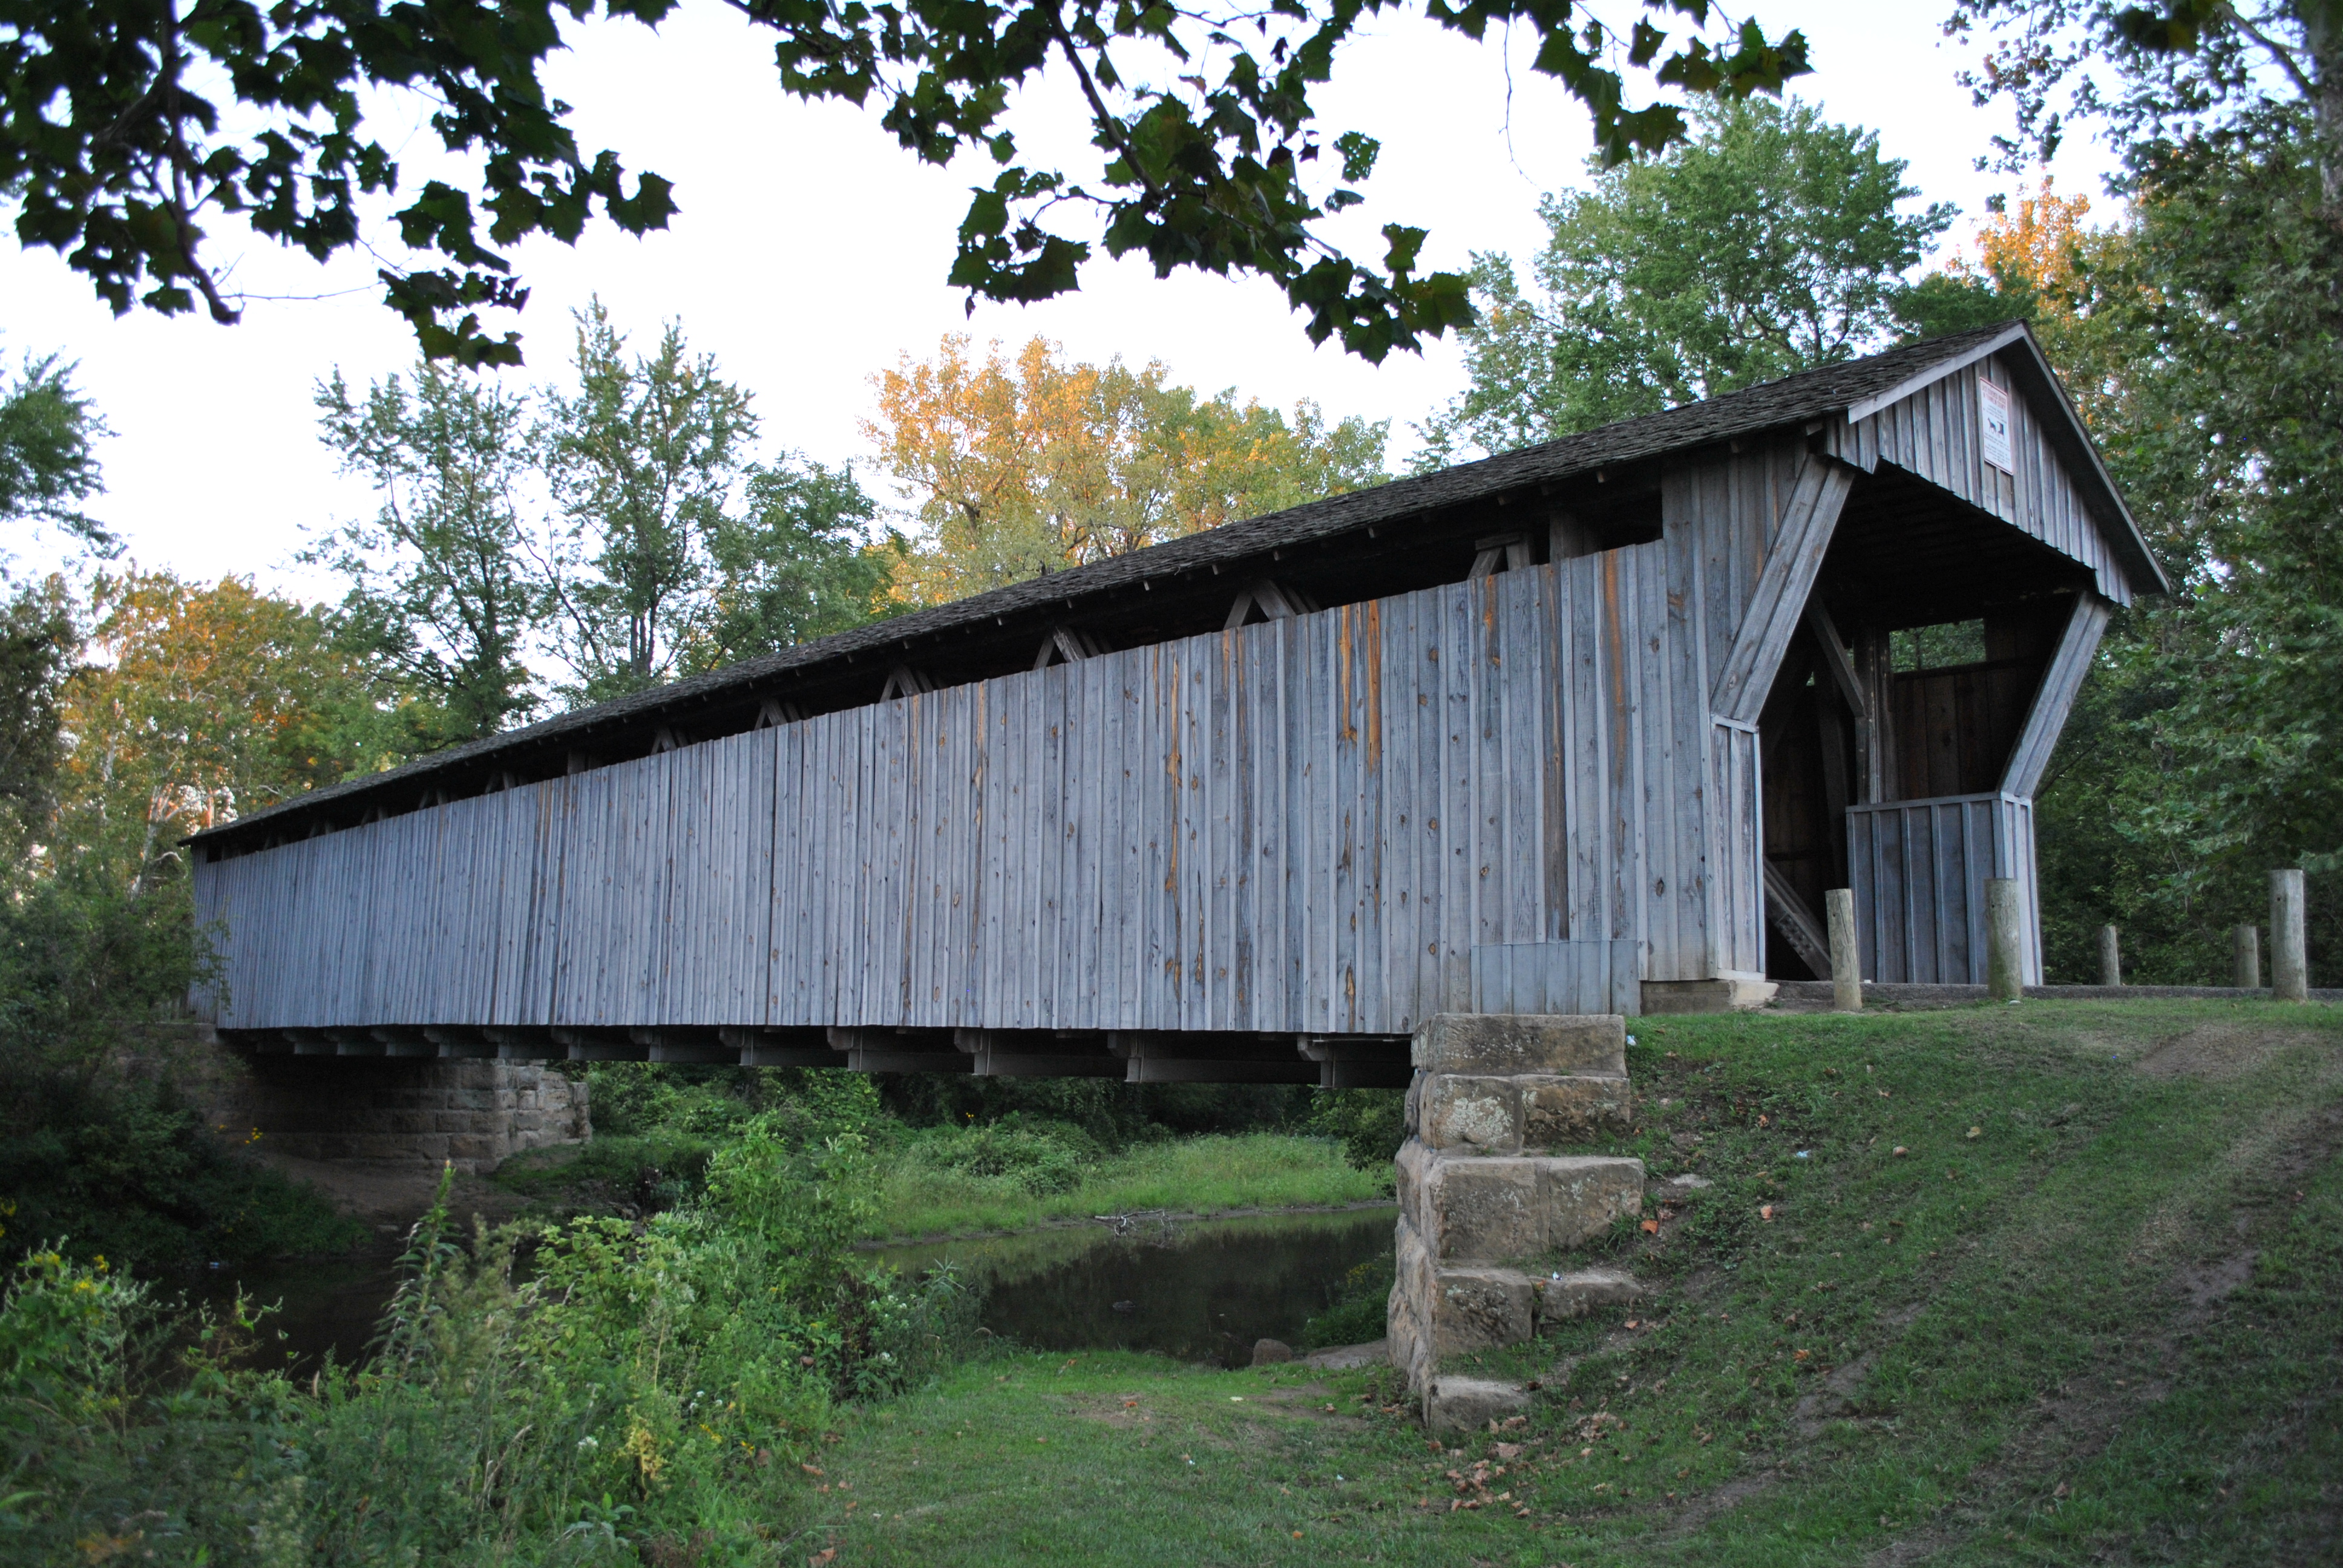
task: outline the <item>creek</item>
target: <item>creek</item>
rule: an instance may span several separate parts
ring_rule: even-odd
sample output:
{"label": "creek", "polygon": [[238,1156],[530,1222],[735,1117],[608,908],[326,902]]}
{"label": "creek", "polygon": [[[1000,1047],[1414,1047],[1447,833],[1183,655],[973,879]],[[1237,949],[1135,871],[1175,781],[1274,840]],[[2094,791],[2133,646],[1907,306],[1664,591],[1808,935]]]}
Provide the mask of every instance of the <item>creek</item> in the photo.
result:
{"label": "creek", "polygon": [[[1351,1270],[1390,1254],[1395,1211],[1378,1207],[1182,1221],[1134,1216],[1121,1230],[1101,1222],[990,1237],[870,1246],[861,1254],[914,1274],[947,1264],[984,1298],[980,1322],[990,1332],[1047,1352],[1127,1348],[1222,1365],[1246,1365],[1258,1338],[1298,1343],[1306,1322],[1335,1303]],[[239,1285],[269,1312],[264,1332],[277,1336],[274,1351],[297,1374],[314,1371],[329,1352],[343,1366],[363,1358],[397,1281],[395,1256],[380,1253],[343,1258],[294,1260],[206,1272],[188,1293],[224,1312]]]}
{"label": "creek", "polygon": [[948,1263],[983,1295],[981,1324],[992,1332],[1048,1352],[1127,1348],[1219,1365],[1248,1365],[1256,1341],[1265,1336],[1298,1345],[1306,1321],[1334,1304],[1351,1270],[1391,1254],[1396,1210],[1377,1207],[1180,1222],[1139,1217],[1120,1232],[1105,1224],[876,1248],[872,1253],[910,1274]]}

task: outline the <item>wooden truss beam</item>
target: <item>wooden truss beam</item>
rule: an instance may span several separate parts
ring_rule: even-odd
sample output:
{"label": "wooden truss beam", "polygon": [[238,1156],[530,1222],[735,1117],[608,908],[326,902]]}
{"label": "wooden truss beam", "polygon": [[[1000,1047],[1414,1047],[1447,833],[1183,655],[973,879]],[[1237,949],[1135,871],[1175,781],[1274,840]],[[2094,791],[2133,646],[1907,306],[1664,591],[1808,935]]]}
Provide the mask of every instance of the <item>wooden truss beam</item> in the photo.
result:
{"label": "wooden truss beam", "polygon": [[1775,676],[1812,596],[1815,582],[1857,470],[1823,455],[1810,455],[1803,467],[1740,626],[1711,695],[1710,709],[1721,719],[1755,724]]}

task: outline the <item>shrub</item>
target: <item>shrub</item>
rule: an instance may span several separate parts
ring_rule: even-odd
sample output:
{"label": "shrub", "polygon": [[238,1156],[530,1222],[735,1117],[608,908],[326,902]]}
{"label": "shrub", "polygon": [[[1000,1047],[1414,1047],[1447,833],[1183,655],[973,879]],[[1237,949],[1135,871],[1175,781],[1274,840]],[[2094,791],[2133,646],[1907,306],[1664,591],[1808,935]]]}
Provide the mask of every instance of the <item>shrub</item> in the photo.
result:
{"label": "shrub", "polygon": [[146,1269],[343,1251],[365,1240],[366,1230],[310,1187],[238,1157],[163,1082],[121,1082],[102,1067],[0,1058],[0,1234],[13,1249],[20,1238],[71,1238],[57,1244],[80,1258],[105,1253],[120,1264]]}
{"label": "shrub", "polygon": [[[868,1212],[871,1158],[860,1136],[793,1137],[805,1116],[774,1109],[753,1115],[709,1156],[703,1195],[644,1221],[590,1216],[538,1229],[451,1233],[445,1195],[414,1231],[373,1358],[359,1369],[328,1367],[307,1382],[236,1368],[256,1322],[242,1302],[227,1322],[200,1322],[180,1378],[166,1389],[139,1370],[153,1361],[152,1304],[142,1288],[51,1251],[26,1263],[0,1308],[0,1561],[52,1561],[130,1554],[142,1560],[488,1563],[666,1553],[662,1543],[691,1542],[699,1562],[765,1561],[801,1500],[780,1479],[812,1454],[836,1401],[880,1399],[924,1382],[972,1342],[975,1302],[949,1271],[913,1284],[859,1261],[850,1243]],[[525,1279],[514,1265],[522,1245],[532,1249]]]}
{"label": "shrub", "polygon": [[1071,1191],[1081,1184],[1085,1166],[1098,1160],[1098,1147],[1075,1128],[1021,1125],[1003,1122],[956,1130],[938,1129],[916,1140],[910,1146],[914,1158],[931,1169],[981,1180],[996,1179],[1035,1195]]}
{"label": "shrub", "polygon": [[1404,1091],[1396,1089],[1315,1090],[1308,1126],[1311,1132],[1340,1141],[1347,1161],[1359,1169],[1373,1170],[1391,1164],[1404,1140]]}

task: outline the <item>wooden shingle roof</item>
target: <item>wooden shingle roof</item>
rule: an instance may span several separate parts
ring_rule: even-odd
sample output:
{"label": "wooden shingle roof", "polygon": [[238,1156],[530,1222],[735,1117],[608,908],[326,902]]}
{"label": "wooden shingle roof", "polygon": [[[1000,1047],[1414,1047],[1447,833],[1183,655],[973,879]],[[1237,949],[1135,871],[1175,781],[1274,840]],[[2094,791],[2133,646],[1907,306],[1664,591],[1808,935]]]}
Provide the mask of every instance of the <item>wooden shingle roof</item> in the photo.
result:
{"label": "wooden shingle roof", "polygon": [[2164,578],[2028,328],[2007,323],[1905,346],[1666,411],[1183,537],[1140,550],[887,619],[433,753],[387,771],[337,784],[208,829],[198,841],[239,835],[295,812],[348,806],[377,792],[428,789],[436,779],[493,768],[503,754],[590,743],[594,737],[663,722],[667,715],[819,678],[830,665],[875,669],[921,640],[989,622],[1052,619],[1095,599],[1206,571],[1240,577],[1261,574],[1277,552],[1418,518],[1636,463],[1835,416],[1857,421],[1967,364],[2016,347],[2020,385],[2040,410],[2125,568],[2140,591],[2164,591]]}

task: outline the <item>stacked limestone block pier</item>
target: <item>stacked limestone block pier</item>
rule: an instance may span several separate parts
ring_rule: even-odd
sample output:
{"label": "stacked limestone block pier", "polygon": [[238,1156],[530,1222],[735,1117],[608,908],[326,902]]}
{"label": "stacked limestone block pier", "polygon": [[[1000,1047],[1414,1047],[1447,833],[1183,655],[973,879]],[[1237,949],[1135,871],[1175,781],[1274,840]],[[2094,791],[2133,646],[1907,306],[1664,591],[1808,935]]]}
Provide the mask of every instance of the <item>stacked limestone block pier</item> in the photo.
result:
{"label": "stacked limestone block pier", "polygon": [[1626,1129],[1630,1106],[1624,1018],[1616,1016],[1443,1014],[1431,1019],[1413,1040],[1414,1075],[1406,1102],[1407,1139],[1397,1158],[1396,1278],[1388,1308],[1389,1350],[1433,1431],[1473,1429],[1526,1407],[1523,1386],[1442,1372],[1449,1358],[1528,1341],[1544,1322],[1634,1300],[1636,1285],[1622,1271],[1564,1267],[1562,1256],[1642,1211],[1645,1171],[1640,1160],[1566,1152]]}

